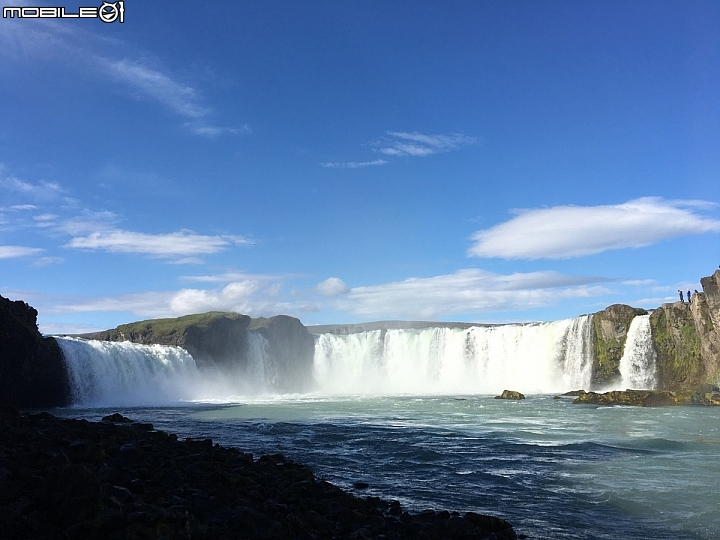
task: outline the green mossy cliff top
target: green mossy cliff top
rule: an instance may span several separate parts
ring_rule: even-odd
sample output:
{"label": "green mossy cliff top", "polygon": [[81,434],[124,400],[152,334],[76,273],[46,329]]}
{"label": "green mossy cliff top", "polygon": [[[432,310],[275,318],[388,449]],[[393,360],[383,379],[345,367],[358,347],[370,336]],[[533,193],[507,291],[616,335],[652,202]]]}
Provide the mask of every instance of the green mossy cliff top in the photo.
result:
{"label": "green mossy cliff top", "polygon": [[239,313],[214,311],[200,314],[195,314],[174,318],[153,319],[123,324],[114,329],[101,332],[82,335],[86,338],[113,341],[120,341],[125,340],[143,343],[156,343],[182,346],[189,329],[207,330],[222,320],[238,321],[246,327],[250,324],[250,317]]}

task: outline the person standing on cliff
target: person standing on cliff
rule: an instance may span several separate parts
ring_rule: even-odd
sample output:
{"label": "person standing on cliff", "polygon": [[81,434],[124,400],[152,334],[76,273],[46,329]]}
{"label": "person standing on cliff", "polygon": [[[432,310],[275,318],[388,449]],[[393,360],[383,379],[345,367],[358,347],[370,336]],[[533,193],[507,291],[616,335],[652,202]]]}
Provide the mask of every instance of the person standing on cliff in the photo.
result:
{"label": "person standing on cliff", "polygon": [[679,295],[681,303],[682,302],[684,302],[684,299],[682,290],[678,290]]}
{"label": "person standing on cliff", "polygon": [[687,290],[687,299],[689,303],[691,300],[691,294],[690,290]]}

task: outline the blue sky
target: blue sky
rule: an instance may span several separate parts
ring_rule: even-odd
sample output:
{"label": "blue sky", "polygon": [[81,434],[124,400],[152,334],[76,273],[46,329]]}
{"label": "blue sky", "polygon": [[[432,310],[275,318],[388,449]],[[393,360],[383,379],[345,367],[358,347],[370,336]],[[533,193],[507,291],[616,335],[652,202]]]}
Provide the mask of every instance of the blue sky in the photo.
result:
{"label": "blue sky", "polygon": [[650,2],[468,2],[176,2],[171,6],[126,0],[124,23],[106,24],[97,19],[0,19],[0,294],[36,306],[42,331],[54,333],[100,330],[133,320],[228,309],[254,315],[292,314],[307,324],[393,319],[511,322],[567,318],[620,302],[650,308],[677,298],[677,289],[700,289],[699,279],[718,268],[720,221],[720,4],[714,1]]}

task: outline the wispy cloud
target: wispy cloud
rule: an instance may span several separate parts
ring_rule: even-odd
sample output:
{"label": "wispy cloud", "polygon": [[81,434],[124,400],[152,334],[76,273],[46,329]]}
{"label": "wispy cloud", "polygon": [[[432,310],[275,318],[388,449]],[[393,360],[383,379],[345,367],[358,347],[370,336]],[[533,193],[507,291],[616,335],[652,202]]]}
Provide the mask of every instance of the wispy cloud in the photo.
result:
{"label": "wispy cloud", "polygon": [[383,159],[376,159],[376,160],[360,162],[353,161],[349,162],[329,162],[321,163],[321,166],[325,168],[331,168],[354,169],[367,167],[372,166],[376,166],[383,165],[387,163],[387,161]]}
{"label": "wispy cloud", "polygon": [[463,269],[454,273],[427,278],[414,278],[378,285],[352,288],[337,300],[333,307],[366,318],[389,318],[430,319],[448,315],[531,309],[553,305],[560,299],[593,297],[608,293],[608,289],[598,284],[608,281],[604,278],[575,276],[569,276],[553,272],[516,273],[507,275],[496,274],[478,269]]}
{"label": "wispy cloud", "polygon": [[[47,200],[52,199],[58,196],[62,193],[62,189],[59,184],[52,182],[43,182],[35,184],[21,180],[14,176],[5,176],[0,178],[0,187],[6,190],[12,191],[35,200]],[[34,205],[24,204],[13,205],[12,209],[17,210],[29,210],[34,208]]]}
{"label": "wispy cloud", "polygon": [[197,262],[196,256],[214,254],[224,250],[233,245],[245,245],[252,242],[242,237],[230,235],[213,236],[196,234],[192,231],[186,230],[163,234],[151,234],[115,229],[111,229],[73,238],[64,247],[86,250],[100,250],[114,253],[141,254],[159,258],[179,259],[175,262]]}
{"label": "wispy cloud", "polygon": [[[36,65],[41,62],[63,63],[67,67],[100,77],[113,84],[114,88],[127,88],[139,98],[149,99],[166,107],[187,121],[183,124],[193,134],[210,138],[228,134],[249,133],[249,127],[217,126],[212,120],[215,111],[208,105],[198,89],[162,66],[161,62],[149,60],[149,55],[139,51],[132,52],[131,47],[125,42],[97,34],[75,25],[61,24],[49,19],[27,19],[18,24],[3,24],[0,28],[0,56],[15,61],[19,59],[30,60]],[[124,58],[116,51],[123,51]]]}
{"label": "wispy cloud", "polygon": [[476,232],[472,237],[474,243],[467,252],[470,257],[496,257],[508,259],[559,259],[590,255],[613,249],[644,247],[664,240],[686,235],[720,232],[720,220],[698,215],[689,208],[699,208],[697,201],[669,201],[658,198],[641,198],[617,205],[591,206],[560,206],[542,209],[521,210],[516,217],[488,229]]}
{"label": "wispy cloud", "polygon": [[[454,150],[464,146],[474,144],[477,139],[460,133],[446,134],[426,134],[415,132],[387,131],[384,136],[370,143],[373,150],[391,158],[408,157],[422,157]],[[354,169],[388,164],[387,159],[380,158],[372,160],[339,162],[323,162],[319,165],[325,168]]]}
{"label": "wispy cloud", "polygon": [[391,156],[425,156],[453,150],[476,142],[476,138],[457,133],[445,135],[441,134],[428,135],[417,132],[408,132],[388,131],[386,136],[375,143],[379,152]]}
{"label": "wispy cloud", "polygon": [[31,256],[42,252],[43,250],[39,248],[35,248],[22,246],[0,245],[0,259],[6,259],[19,258]]}

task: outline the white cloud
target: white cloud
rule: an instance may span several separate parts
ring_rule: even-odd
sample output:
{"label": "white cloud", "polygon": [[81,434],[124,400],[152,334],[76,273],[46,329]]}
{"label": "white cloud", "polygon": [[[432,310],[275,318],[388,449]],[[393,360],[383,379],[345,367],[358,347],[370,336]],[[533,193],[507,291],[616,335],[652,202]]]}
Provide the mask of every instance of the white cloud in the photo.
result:
{"label": "white cloud", "polygon": [[114,224],[118,221],[118,217],[114,213],[106,211],[100,211],[96,212],[87,210],[84,210],[81,214],[65,220],[56,227],[61,232],[73,236],[78,236],[105,231],[110,231],[114,229]]}
{"label": "white cloud", "polygon": [[[29,197],[33,199],[44,200],[51,199],[61,194],[63,190],[59,184],[52,182],[42,182],[38,185],[23,181],[13,176],[0,177],[0,187]],[[33,205],[14,205],[12,209],[31,209]]]}
{"label": "white cloud", "polygon": [[178,82],[160,71],[126,59],[105,62],[105,66],[109,74],[120,81],[125,83],[170,108],[180,115],[190,118],[197,119],[206,116],[210,110],[199,104],[196,90],[190,86]]}
{"label": "white cloud", "polygon": [[[27,19],[14,24],[4,24],[0,26],[0,56],[16,61],[22,59],[37,66],[42,61],[96,74],[114,83],[118,82],[131,89],[139,96],[150,99],[167,107],[175,113],[191,121],[184,125],[194,134],[206,137],[215,137],[220,135],[248,132],[247,125],[240,128],[214,126],[208,119],[213,113],[213,109],[205,105],[196,88],[184,83],[164,69],[148,65],[148,55],[140,51],[132,51],[128,43],[105,35],[88,31],[76,25],[64,24],[48,19]],[[118,57],[118,51],[138,57],[141,61]]]}
{"label": "white cloud", "polygon": [[387,163],[387,161],[383,159],[376,159],[376,160],[360,162],[329,162],[321,163],[321,166],[325,168],[334,168],[351,169],[362,168],[370,166],[376,166],[383,165]]}
{"label": "white cloud", "polygon": [[347,293],[349,290],[345,283],[340,279],[335,277],[331,277],[323,281],[316,286],[317,291],[324,296],[335,296]]}
{"label": "white cloud", "polygon": [[472,144],[476,142],[476,138],[463,135],[458,133],[446,135],[439,134],[433,135],[428,135],[416,132],[406,132],[388,131],[386,137],[377,142],[378,151],[384,154],[392,156],[425,156],[456,149],[462,146]]}
{"label": "white cloud", "polygon": [[191,120],[184,125],[194,134],[211,138],[226,134],[246,133],[250,131],[247,125],[239,128],[216,126],[207,121],[214,111],[209,107],[202,105],[202,101],[196,89],[189,85],[182,83],[160,70],[128,59],[114,60],[104,58],[98,60],[98,65],[104,65],[106,73],[117,80],[122,82],[141,94],[162,104],[181,116]]}
{"label": "white cloud", "polygon": [[52,314],[91,312],[130,312],[139,317],[173,317],[210,311],[230,311],[257,316],[269,316],[283,313],[294,314],[317,310],[317,306],[312,302],[303,300],[290,302],[281,298],[280,291],[282,284],[275,276],[258,275],[253,278],[230,282],[221,287],[209,289],[186,288],[170,292],[149,291],[141,293],[71,301],[56,300],[43,311]]}
{"label": "white cloud", "polygon": [[22,204],[18,205],[14,205],[10,207],[11,210],[20,211],[29,210],[33,210],[37,209],[37,206],[29,204]]}
{"label": "white cloud", "polygon": [[462,269],[453,274],[424,278],[414,278],[379,285],[353,288],[336,302],[336,308],[364,317],[379,318],[396,317],[414,319],[428,319],[453,314],[466,314],[493,311],[524,310],[552,305],[560,299],[573,298],[584,298],[606,294],[609,290],[596,284],[607,280],[600,278],[568,276],[552,272],[517,273],[508,275],[500,275],[478,269]]}
{"label": "white cloud", "polygon": [[561,206],[542,209],[521,210],[516,217],[506,222],[475,233],[472,237],[474,243],[468,251],[468,256],[483,257],[498,257],[508,259],[535,259],[546,258],[555,259],[586,256],[612,249],[643,247],[668,239],[684,235],[720,232],[720,220],[701,216],[686,208],[698,207],[697,201],[667,201],[660,198],[641,198],[617,205],[591,206]]}
{"label": "white cloud", "polygon": [[0,245],[0,259],[8,259],[25,257],[35,255],[43,251],[42,249],[38,248],[26,247],[22,246]]}
{"label": "white cloud", "polygon": [[33,262],[33,266],[42,267],[61,263],[65,260],[61,257],[48,256],[46,257],[41,257],[37,259]]}
{"label": "white cloud", "polygon": [[[440,134],[430,135],[414,132],[387,131],[385,136],[371,143],[374,151],[379,152],[387,156],[396,157],[410,156],[419,157],[450,151],[476,142],[476,138],[457,133],[451,134]],[[324,162],[319,165],[326,168],[352,169],[383,165],[389,163],[385,158],[365,161],[333,162]]]}
{"label": "white cloud", "polygon": [[200,235],[188,230],[184,230],[165,234],[149,234],[115,229],[111,229],[73,238],[67,243],[65,247],[88,250],[101,250],[116,253],[143,254],[161,258],[181,258],[212,254],[222,251],[232,245],[239,245],[251,243],[240,236],[224,235],[218,236]]}

